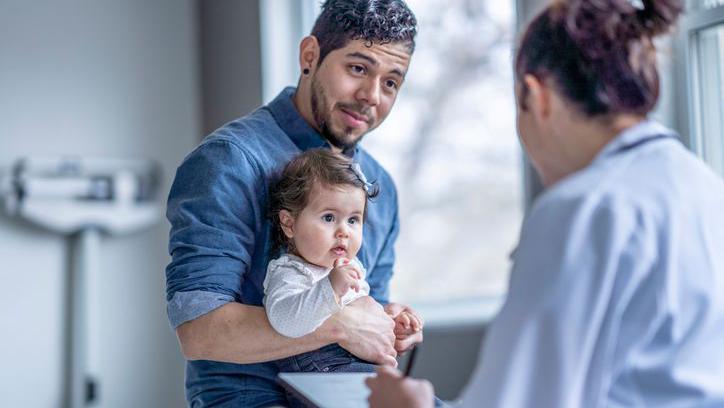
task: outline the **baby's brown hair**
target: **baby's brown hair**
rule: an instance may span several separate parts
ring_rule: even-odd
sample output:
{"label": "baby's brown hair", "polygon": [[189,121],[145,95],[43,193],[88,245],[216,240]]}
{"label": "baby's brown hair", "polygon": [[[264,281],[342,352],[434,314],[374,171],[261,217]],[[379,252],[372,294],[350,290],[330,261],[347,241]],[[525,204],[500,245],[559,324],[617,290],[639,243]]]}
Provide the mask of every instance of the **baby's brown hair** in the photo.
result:
{"label": "baby's brown hair", "polygon": [[365,217],[368,200],[377,196],[379,192],[378,186],[367,181],[359,165],[351,159],[341,154],[333,152],[329,149],[320,148],[307,150],[294,158],[285,166],[277,181],[271,185],[269,196],[269,209],[268,214],[272,224],[272,244],[271,253],[275,254],[282,248],[289,245],[289,240],[282,230],[279,213],[283,210],[287,210],[296,218],[309,203],[309,197],[315,183],[330,187],[344,185],[354,186],[363,190],[366,196],[365,205]]}

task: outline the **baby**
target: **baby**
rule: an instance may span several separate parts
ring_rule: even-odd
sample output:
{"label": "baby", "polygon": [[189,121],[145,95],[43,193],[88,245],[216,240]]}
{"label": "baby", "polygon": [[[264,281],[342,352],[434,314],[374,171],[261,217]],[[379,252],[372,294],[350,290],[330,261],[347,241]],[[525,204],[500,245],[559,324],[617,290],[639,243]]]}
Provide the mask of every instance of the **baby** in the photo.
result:
{"label": "baby", "polygon": [[[346,157],[326,149],[307,150],[293,159],[284,169],[280,179],[272,188],[270,195],[270,208],[275,246],[272,253],[284,248],[287,252],[269,263],[264,284],[264,304],[271,326],[284,336],[301,337],[316,330],[326,319],[360,297],[368,295],[370,288],[365,280],[366,270],[356,256],[362,243],[363,227],[368,199],[377,196],[377,186],[368,183],[359,166]],[[371,363],[359,359],[335,343],[317,350],[277,361],[280,371],[373,372],[376,367]],[[406,311],[395,317],[396,324],[402,329],[417,331],[422,329],[422,320],[412,312]]]}

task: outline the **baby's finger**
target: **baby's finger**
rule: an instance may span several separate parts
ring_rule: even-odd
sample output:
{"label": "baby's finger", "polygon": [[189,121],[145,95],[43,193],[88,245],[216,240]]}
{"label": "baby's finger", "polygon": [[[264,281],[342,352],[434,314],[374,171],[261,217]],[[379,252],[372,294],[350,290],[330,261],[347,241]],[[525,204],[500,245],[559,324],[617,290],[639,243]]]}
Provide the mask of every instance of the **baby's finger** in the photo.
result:
{"label": "baby's finger", "polygon": [[407,329],[408,328],[410,327],[410,318],[408,313],[404,313],[404,312],[399,315],[398,316],[399,321],[402,323],[403,327]]}
{"label": "baby's finger", "polygon": [[413,330],[418,331],[422,329],[422,321],[420,320],[418,316],[413,314],[412,316],[411,314],[411,325],[413,329]]}
{"label": "baby's finger", "polygon": [[356,271],[349,269],[345,269],[345,275],[351,280],[358,280],[358,276]]}
{"label": "baby's finger", "polygon": [[360,277],[361,279],[361,271],[359,265],[355,262],[351,262],[344,266],[356,271]]}
{"label": "baby's finger", "polygon": [[403,327],[399,332],[395,331],[395,339],[398,340],[403,340],[419,332],[415,332],[415,331],[410,329],[406,331]]}
{"label": "baby's finger", "polygon": [[354,279],[361,279],[361,273],[357,268],[350,264],[351,265],[345,265],[341,268],[344,270],[347,275]]}

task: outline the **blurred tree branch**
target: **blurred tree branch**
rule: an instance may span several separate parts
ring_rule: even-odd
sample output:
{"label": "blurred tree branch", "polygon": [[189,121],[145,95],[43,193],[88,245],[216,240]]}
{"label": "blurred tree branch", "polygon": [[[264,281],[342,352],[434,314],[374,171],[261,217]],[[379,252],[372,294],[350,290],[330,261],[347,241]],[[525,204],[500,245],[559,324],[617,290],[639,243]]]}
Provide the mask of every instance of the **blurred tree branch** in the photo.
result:
{"label": "blurred tree branch", "polygon": [[406,155],[407,159],[402,171],[407,198],[406,207],[411,211],[424,206],[424,192],[420,188],[419,178],[432,146],[436,143],[456,141],[454,135],[440,135],[440,128],[445,112],[452,104],[460,91],[481,78],[489,80],[493,78],[494,71],[491,60],[494,48],[510,41],[511,29],[493,18],[488,12],[484,1],[476,0],[442,0],[427,9],[441,11],[420,16],[421,35],[428,44],[427,52],[433,54],[426,56],[442,62],[442,69],[437,70],[432,80],[412,78],[410,97],[419,111],[421,120],[415,124],[412,132],[414,136]]}

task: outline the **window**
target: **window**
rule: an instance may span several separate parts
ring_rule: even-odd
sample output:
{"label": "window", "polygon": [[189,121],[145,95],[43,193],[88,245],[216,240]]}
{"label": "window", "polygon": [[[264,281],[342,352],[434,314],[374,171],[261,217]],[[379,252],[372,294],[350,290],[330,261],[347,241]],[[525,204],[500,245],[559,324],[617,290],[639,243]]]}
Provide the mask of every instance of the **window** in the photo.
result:
{"label": "window", "polygon": [[298,53],[300,41],[309,34],[320,8],[318,0],[264,0],[259,2],[260,12],[260,21],[262,65],[262,97],[264,105],[273,100],[284,87],[296,85],[299,76]]}
{"label": "window", "polygon": [[696,57],[699,70],[697,74],[699,79],[698,110],[696,119],[699,124],[699,130],[696,141],[699,152],[703,157],[719,174],[724,175],[724,104],[721,99],[724,94],[724,22],[716,26],[702,30],[697,34],[697,50]]}
{"label": "window", "polygon": [[397,184],[400,198],[401,232],[397,245],[396,271],[391,290],[394,300],[414,304],[502,295],[507,287],[510,253],[517,239],[523,211],[523,198],[521,153],[516,135],[511,54],[515,11],[513,2],[486,0],[407,0],[418,19],[419,29],[414,57],[395,107],[386,120],[363,144],[391,173]]}
{"label": "window", "polygon": [[707,162],[715,171],[724,177],[724,102],[722,96],[724,92],[724,0],[698,0],[689,2],[689,11],[682,23],[681,44],[683,58],[679,59],[687,64],[682,71],[684,75],[681,80],[686,86],[686,108],[681,111],[687,115],[682,119],[683,124],[688,125],[688,130],[691,148]]}
{"label": "window", "polygon": [[715,7],[724,5],[724,0],[689,0],[689,8],[696,10],[706,10],[715,8]]}

